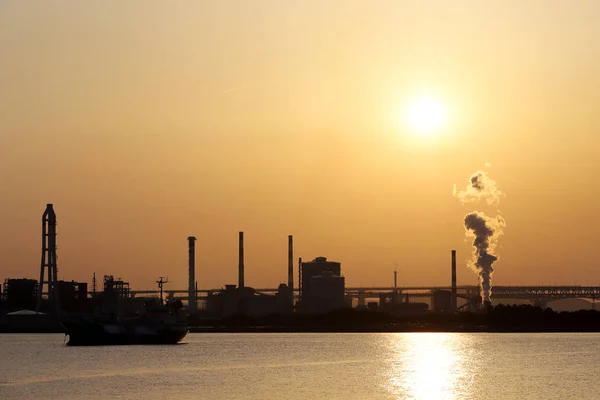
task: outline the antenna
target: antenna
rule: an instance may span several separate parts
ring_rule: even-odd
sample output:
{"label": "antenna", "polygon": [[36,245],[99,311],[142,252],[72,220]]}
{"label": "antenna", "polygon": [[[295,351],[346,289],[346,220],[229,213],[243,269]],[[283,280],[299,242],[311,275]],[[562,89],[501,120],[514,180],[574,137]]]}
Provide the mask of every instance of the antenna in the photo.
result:
{"label": "antenna", "polygon": [[97,289],[97,284],[96,275],[94,271],[93,275],[92,286],[92,292],[94,296],[95,296]]}
{"label": "antenna", "polygon": [[156,282],[158,285],[160,292],[160,304],[163,305],[163,285],[167,283],[169,283],[168,278],[169,277],[163,277],[161,276]]}

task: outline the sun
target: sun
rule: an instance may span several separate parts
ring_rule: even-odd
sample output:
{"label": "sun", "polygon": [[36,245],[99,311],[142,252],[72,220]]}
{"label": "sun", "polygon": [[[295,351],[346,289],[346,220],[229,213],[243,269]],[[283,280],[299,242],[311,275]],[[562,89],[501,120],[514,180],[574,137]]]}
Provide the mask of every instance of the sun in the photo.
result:
{"label": "sun", "polygon": [[436,97],[428,95],[422,95],[415,98],[407,104],[404,117],[406,124],[410,130],[417,134],[424,136],[432,136],[438,133],[444,127],[447,118],[446,114],[446,110],[443,103]]}

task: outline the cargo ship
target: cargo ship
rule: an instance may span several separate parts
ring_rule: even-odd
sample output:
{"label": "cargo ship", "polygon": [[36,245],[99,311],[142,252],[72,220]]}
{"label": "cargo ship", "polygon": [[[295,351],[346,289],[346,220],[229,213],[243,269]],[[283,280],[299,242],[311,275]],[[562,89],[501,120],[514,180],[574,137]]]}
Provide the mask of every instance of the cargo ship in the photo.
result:
{"label": "cargo ship", "polygon": [[185,338],[189,330],[185,318],[174,315],[170,309],[165,308],[126,318],[100,318],[80,316],[63,320],[62,324],[64,328],[68,346],[120,345],[152,345],[177,344]]}

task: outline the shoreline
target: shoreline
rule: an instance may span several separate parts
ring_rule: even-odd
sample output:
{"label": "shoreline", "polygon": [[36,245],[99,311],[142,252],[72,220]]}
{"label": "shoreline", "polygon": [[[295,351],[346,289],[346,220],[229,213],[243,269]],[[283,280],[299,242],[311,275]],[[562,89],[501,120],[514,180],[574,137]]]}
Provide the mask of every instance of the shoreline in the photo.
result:
{"label": "shoreline", "polygon": [[[189,333],[196,333],[200,334],[207,333],[263,333],[267,334],[276,333],[282,334],[289,333],[312,333],[316,334],[321,333],[394,333],[600,333],[600,329],[593,329],[589,330],[581,329],[503,329],[433,329],[429,328],[417,329],[344,329],[330,328],[316,329],[312,328],[300,329],[295,328],[285,329],[274,327],[257,327],[253,328],[190,328]],[[0,331],[0,335],[33,334],[66,334],[64,332],[36,330],[38,331]]]}
{"label": "shoreline", "polygon": [[539,328],[523,328],[523,327],[503,329],[493,329],[485,327],[453,328],[431,327],[398,327],[376,328],[325,327],[285,327],[263,326],[257,326],[253,327],[190,327],[189,333],[600,333],[600,328],[596,329],[561,329]]}

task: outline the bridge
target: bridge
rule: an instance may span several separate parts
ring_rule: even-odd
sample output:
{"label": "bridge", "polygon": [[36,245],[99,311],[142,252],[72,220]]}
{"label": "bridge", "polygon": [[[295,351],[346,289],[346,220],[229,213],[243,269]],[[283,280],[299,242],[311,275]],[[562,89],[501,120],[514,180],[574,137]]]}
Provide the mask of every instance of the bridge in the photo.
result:
{"label": "bridge", "polygon": [[[538,305],[545,305],[549,302],[561,299],[588,299],[594,301],[600,298],[600,286],[493,286],[492,291],[492,300],[526,300]],[[451,290],[451,286],[420,286],[398,287],[383,286],[379,287],[349,287],[344,290],[349,298],[358,299],[359,304],[364,304],[367,299],[378,299],[383,295],[400,294],[404,296],[430,298],[433,291],[442,290]],[[457,297],[469,300],[479,295],[479,287],[472,285],[457,286]],[[165,290],[166,298],[187,300],[188,290]],[[159,290],[138,290],[131,291],[131,295],[137,297],[159,297]],[[205,300],[210,293],[217,293],[222,289],[197,290],[197,300]],[[278,288],[255,288],[256,293],[276,295]],[[294,289],[294,293],[298,294],[298,289]]]}

